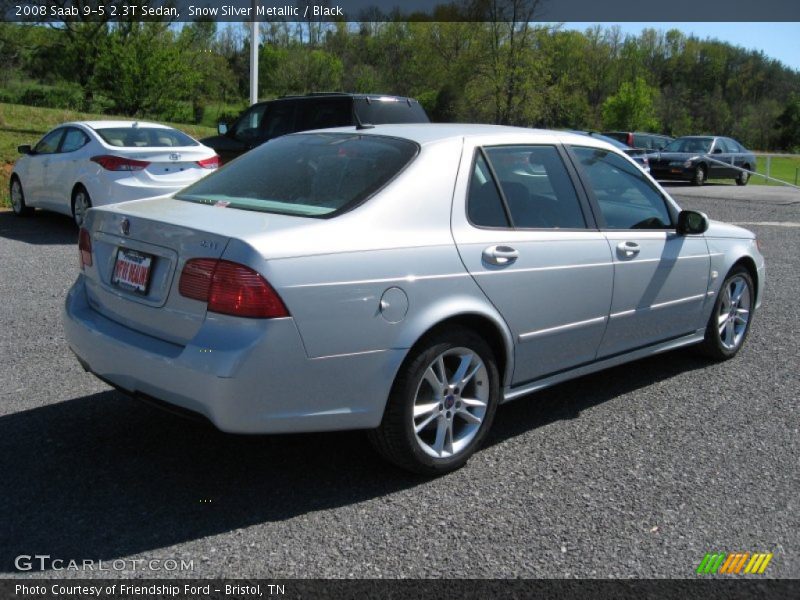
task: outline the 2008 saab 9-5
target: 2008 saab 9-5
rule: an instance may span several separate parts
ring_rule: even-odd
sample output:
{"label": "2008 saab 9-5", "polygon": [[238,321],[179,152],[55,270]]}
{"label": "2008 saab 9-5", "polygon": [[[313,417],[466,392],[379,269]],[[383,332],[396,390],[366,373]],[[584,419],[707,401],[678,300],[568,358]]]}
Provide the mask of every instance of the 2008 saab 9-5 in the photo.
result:
{"label": "2008 saab 9-5", "polygon": [[424,124],[345,128],[295,134],[274,139],[170,198],[129,202],[89,210],[79,241],[81,271],[65,302],[66,339],[85,368],[124,392],[201,413],[222,430],[239,434],[364,429],[380,453],[399,466],[422,473],[442,473],[462,466],[483,441],[499,404],[564,380],[671,349],[698,344],[714,359],[732,358],[742,347],[763,292],[765,269],[754,235],[745,229],[708,220],[702,213],[683,210],[629,158],[604,142],[574,134],[493,126]]}

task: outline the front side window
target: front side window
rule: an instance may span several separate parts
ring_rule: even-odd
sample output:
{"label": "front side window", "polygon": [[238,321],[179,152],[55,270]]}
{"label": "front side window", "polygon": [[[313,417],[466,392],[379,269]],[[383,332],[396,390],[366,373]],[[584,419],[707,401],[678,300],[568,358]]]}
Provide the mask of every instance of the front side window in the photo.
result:
{"label": "front side window", "polygon": [[263,127],[263,135],[264,139],[270,139],[298,131],[295,127],[295,103],[278,103],[272,105],[267,114],[265,120]]}
{"label": "front side window", "polygon": [[84,146],[89,140],[88,136],[79,129],[71,128],[67,130],[67,131],[61,144],[60,153],[67,153],[75,151]]}
{"label": "front side window", "polygon": [[613,152],[599,148],[573,147],[573,151],[598,204],[607,229],[666,229],[672,227],[672,220],[665,201],[661,194],[636,165]]}
{"label": "front side window", "polygon": [[243,114],[236,123],[231,133],[234,138],[241,141],[246,142],[254,141],[258,139],[262,121],[267,108],[267,104],[261,104],[253,107]]}
{"label": "front side window", "polygon": [[285,136],[267,142],[228,165],[220,171],[213,173],[184,190],[175,197],[180,200],[263,212],[312,217],[332,217],[363,202],[385,185],[410,163],[418,153],[418,146],[411,141],[383,136],[334,133],[309,133]]}
{"label": "front side window", "polygon": [[57,151],[59,143],[64,132],[64,128],[60,128],[49,133],[42,138],[37,144],[34,149],[36,154],[47,154],[54,153]]}
{"label": "front side window", "polygon": [[[585,228],[586,224],[577,195],[565,166],[556,147],[544,146],[502,146],[485,148],[484,152],[497,178],[513,228]],[[486,167],[482,157],[476,163],[468,204],[468,210],[472,223],[481,226],[502,226],[497,210],[493,208],[491,212],[487,209],[492,187],[498,189],[493,180],[478,186],[477,180],[483,179],[482,170]],[[496,202],[492,202],[491,206],[496,206]]]}

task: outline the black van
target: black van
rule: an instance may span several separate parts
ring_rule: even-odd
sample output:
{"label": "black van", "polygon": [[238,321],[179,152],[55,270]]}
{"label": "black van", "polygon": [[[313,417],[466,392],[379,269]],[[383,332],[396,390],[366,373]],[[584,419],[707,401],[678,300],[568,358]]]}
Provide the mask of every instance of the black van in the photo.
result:
{"label": "black van", "polygon": [[344,93],[320,93],[301,96],[288,96],[255,104],[246,110],[230,125],[222,122],[218,124],[218,135],[202,139],[201,143],[214,149],[220,157],[222,163],[229,161],[268,140],[289,133],[315,129],[354,125],[401,123],[427,123],[431,121],[418,101],[406,97]]}

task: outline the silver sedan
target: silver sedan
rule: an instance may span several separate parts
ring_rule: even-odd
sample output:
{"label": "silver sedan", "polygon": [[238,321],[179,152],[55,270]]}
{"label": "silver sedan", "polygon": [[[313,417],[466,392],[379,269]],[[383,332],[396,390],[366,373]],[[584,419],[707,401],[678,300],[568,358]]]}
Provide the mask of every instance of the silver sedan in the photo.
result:
{"label": "silver sedan", "polygon": [[379,452],[401,467],[424,473],[442,473],[462,466],[486,437],[498,405],[571,378],[683,346],[696,345],[716,360],[730,359],[741,349],[761,299],[766,272],[754,234],[681,208],[629,158],[603,141],[567,133],[491,126],[426,124],[346,128],[296,134],[272,140],[168,199],[137,201],[91,209],[79,237],[81,271],[66,300],[64,321],[68,341],[84,368],[126,393],[200,413],[225,432],[254,433],[366,429]]}

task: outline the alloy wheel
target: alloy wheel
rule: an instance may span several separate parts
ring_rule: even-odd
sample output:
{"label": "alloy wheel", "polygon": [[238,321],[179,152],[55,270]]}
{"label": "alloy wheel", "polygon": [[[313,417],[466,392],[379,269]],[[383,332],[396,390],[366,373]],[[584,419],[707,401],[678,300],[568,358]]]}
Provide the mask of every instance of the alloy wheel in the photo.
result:
{"label": "alloy wheel", "polygon": [[717,317],[721,345],[728,350],[735,350],[742,342],[749,322],[751,310],[751,295],[748,283],[742,276],[736,276],[729,280],[722,292],[722,296]]}
{"label": "alloy wheel", "polygon": [[454,456],[468,446],[478,433],[487,411],[490,391],[487,368],[477,353],[465,347],[456,347],[442,352],[429,364],[420,381],[414,399],[412,425],[418,445],[428,455],[438,458]]}

